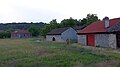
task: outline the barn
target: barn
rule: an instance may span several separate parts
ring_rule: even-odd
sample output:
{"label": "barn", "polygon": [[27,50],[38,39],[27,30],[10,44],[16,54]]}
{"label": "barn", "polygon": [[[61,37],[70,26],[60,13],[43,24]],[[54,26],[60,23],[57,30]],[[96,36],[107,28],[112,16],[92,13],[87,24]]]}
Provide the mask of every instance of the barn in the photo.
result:
{"label": "barn", "polygon": [[30,38],[31,34],[29,31],[25,30],[17,30],[13,32],[11,32],[11,38]]}
{"label": "barn", "polygon": [[78,43],[82,44],[80,45],[95,46],[105,47],[112,48],[116,48],[114,49],[119,48],[120,48],[120,18],[109,19],[108,17],[105,17],[102,21],[94,22],[86,27],[80,31],[78,33]]}
{"label": "barn", "polygon": [[48,33],[47,32],[46,39],[48,41],[58,41],[63,42],[67,40],[77,40],[77,35],[76,31],[72,28],[71,27],[67,27],[65,28],[60,28],[54,29]]}

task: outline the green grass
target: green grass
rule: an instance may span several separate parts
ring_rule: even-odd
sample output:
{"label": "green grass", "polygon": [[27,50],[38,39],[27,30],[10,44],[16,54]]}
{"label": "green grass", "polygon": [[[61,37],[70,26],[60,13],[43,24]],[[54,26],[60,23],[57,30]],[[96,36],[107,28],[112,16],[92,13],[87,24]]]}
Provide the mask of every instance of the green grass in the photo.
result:
{"label": "green grass", "polygon": [[63,43],[49,42],[42,41],[38,42],[35,41],[40,38],[32,38],[30,39],[1,39],[0,42],[0,67],[78,67],[82,66],[87,67],[91,66],[92,67],[99,64],[99,63],[104,64],[101,62],[112,61],[116,61],[117,64],[115,65],[113,65],[117,67],[120,66],[120,53],[119,51],[105,48],[98,48],[92,47],[80,46],[76,44],[67,45]]}

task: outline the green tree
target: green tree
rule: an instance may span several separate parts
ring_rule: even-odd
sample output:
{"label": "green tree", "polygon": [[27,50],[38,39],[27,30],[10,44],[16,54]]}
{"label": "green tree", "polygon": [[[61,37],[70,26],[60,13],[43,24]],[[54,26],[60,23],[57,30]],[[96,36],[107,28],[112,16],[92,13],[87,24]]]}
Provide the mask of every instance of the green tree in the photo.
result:
{"label": "green tree", "polygon": [[87,25],[87,21],[88,22],[86,18],[84,18],[82,19],[80,24],[83,26]]}
{"label": "green tree", "polygon": [[54,19],[48,23],[50,23],[50,25],[51,29],[58,28],[60,27],[59,22],[58,24],[56,19]]}
{"label": "green tree", "polygon": [[32,36],[36,36],[34,37],[39,36],[39,28],[38,28],[34,25],[33,25],[27,30],[30,30],[28,31],[32,33]]}
{"label": "green tree", "polygon": [[48,23],[52,24],[57,24],[57,19],[53,19],[53,20]]}
{"label": "green tree", "polygon": [[76,20],[78,19],[74,19],[71,17],[68,19],[66,19],[62,20],[60,24],[61,24],[61,27],[74,27],[74,26],[78,25],[79,21]]}
{"label": "green tree", "polygon": [[61,26],[58,24],[56,19],[53,19],[53,20],[48,23],[50,24],[46,24],[41,30],[40,28],[40,34],[44,36],[53,29],[58,28]]}
{"label": "green tree", "polygon": [[4,32],[0,32],[0,38],[10,38],[10,34],[11,35],[9,31],[2,31]]}
{"label": "green tree", "polygon": [[88,25],[94,22],[99,21],[101,20],[97,18],[99,17],[95,14],[87,14],[87,17],[82,19],[81,21],[81,25],[87,26]]}

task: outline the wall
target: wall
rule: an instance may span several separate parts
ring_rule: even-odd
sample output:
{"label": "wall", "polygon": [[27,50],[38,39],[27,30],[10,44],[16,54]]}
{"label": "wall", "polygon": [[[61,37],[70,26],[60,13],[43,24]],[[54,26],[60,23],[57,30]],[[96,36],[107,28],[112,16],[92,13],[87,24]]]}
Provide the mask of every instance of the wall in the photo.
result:
{"label": "wall", "polygon": [[64,41],[61,39],[61,35],[46,35],[46,41],[52,41],[53,37],[54,37],[56,41]]}
{"label": "wall", "polygon": [[32,36],[29,34],[11,34],[11,38],[30,38]]}
{"label": "wall", "polygon": [[[111,48],[115,48],[115,50],[117,46],[116,39],[116,34],[95,34],[95,46],[106,47]],[[86,45],[87,43],[86,39],[86,35],[78,35],[78,43],[80,43],[82,45]]]}
{"label": "wall", "polygon": [[82,45],[86,45],[86,35],[78,35],[78,43],[80,43]]}
{"label": "wall", "polygon": [[114,34],[96,34],[95,37],[95,42],[96,46],[105,47],[112,48],[116,48],[116,35]]}
{"label": "wall", "polygon": [[109,35],[107,34],[96,34],[95,37],[95,42],[96,46],[107,47],[109,46]]}
{"label": "wall", "polygon": [[110,34],[109,37],[109,46],[112,48],[117,48],[117,41],[116,34]]}
{"label": "wall", "polygon": [[77,33],[73,28],[69,28],[69,29],[63,32],[61,38],[66,41],[68,39],[73,40],[77,40]]}

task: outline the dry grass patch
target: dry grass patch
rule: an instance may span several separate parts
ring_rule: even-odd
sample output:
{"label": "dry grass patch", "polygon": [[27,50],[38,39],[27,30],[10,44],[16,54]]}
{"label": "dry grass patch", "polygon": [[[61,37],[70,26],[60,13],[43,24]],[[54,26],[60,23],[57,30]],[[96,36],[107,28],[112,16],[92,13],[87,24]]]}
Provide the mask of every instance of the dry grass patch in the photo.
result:
{"label": "dry grass patch", "polygon": [[51,54],[51,53],[48,49],[44,48],[40,48],[35,51],[35,55],[40,56],[45,56]]}
{"label": "dry grass patch", "polygon": [[109,61],[105,61],[94,64],[89,67],[114,67],[118,66],[119,62],[118,61],[114,61],[113,60]]}

